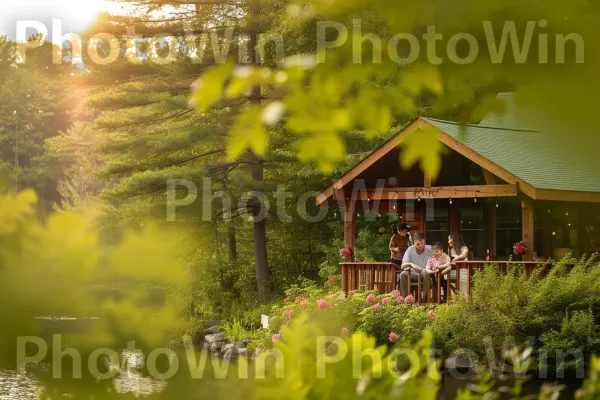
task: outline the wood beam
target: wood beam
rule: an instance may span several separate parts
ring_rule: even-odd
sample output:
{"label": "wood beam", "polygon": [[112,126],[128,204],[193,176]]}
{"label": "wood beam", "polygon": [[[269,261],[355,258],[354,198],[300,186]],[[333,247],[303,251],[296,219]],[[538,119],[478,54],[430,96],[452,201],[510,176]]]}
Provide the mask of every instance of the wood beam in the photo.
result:
{"label": "wood beam", "polygon": [[[350,200],[345,202],[344,213],[344,237],[345,245],[355,247],[355,202]],[[345,262],[353,262],[355,257],[345,257]]]}
{"label": "wood beam", "polygon": [[538,189],[536,199],[541,200],[562,201],[585,202],[596,202],[600,203],[600,193],[596,192],[590,192],[568,191],[556,190]]}
{"label": "wood beam", "polygon": [[495,185],[496,183],[495,175],[488,171],[487,169],[483,168],[482,167],[483,171],[484,177],[487,185]]}
{"label": "wood beam", "polygon": [[351,181],[385,155],[394,149],[412,132],[421,128],[426,122],[419,118],[412,122],[400,132],[389,140],[360,162],[354,167],[343,175],[317,196],[315,204],[320,205],[326,201],[333,193],[334,189],[341,189]]}
{"label": "wood beam", "polygon": [[552,257],[552,242],[553,238],[552,233],[552,216],[549,204],[543,204],[544,208],[543,209],[543,216],[544,214],[543,223],[543,228],[544,250],[544,256],[547,260]]}
{"label": "wood beam", "polygon": [[416,199],[465,198],[507,197],[513,197],[518,195],[517,185],[510,184],[504,185],[480,185],[458,186],[420,187],[392,188],[378,189],[367,189],[356,194],[354,200],[359,201],[403,200]]}
{"label": "wood beam", "polygon": [[524,200],[521,202],[522,212],[522,240],[527,244],[529,248],[529,252],[523,256],[522,261],[533,261],[534,245],[534,231],[535,233],[534,224],[534,209],[533,202],[529,200]]}
{"label": "wood beam", "polygon": [[432,186],[432,181],[431,176],[429,176],[426,172],[424,175],[424,187],[429,188],[433,187]]}

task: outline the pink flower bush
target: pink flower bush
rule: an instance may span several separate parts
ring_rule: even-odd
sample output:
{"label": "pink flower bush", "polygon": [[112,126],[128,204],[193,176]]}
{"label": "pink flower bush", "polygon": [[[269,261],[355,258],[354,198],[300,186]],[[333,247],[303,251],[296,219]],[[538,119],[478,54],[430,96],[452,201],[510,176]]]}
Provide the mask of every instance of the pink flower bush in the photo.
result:
{"label": "pink flower bush", "polygon": [[390,301],[391,300],[387,297],[383,298],[382,302],[384,305],[388,305]]}
{"label": "pink flower bush", "polygon": [[272,342],[274,343],[278,342],[282,340],[282,334],[278,333],[277,334],[273,334],[272,337]]}
{"label": "pink flower bush", "polygon": [[304,300],[300,302],[300,306],[303,308],[307,308],[309,304],[308,301]]}
{"label": "pink flower bush", "polygon": [[373,311],[376,312],[380,311],[381,309],[381,305],[379,304],[375,304],[372,308]]}
{"label": "pink flower bush", "polygon": [[345,327],[341,329],[341,336],[348,336],[350,334],[350,330],[347,328]]}
{"label": "pink flower bush", "polygon": [[405,304],[413,304],[415,303],[415,299],[414,298],[411,293],[411,295],[408,295],[405,299]]}
{"label": "pink flower bush", "polygon": [[299,303],[304,300],[303,297],[299,296],[297,297],[296,297],[294,302],[297,303]]}
{"label": "pink flower bush", "polygon": [[290,310],[288,311],[284,311],[284,317],[291,320],[292,319],[293,319],[295,315],[295,311],[294,310]]}
{"label": "pink flower bush", "polygon": [[389,336],[389,340],[393,343],[397,342],[399,338],[399,334],[398,336],[395,332],[391,332]]}
{"label": "pink flower bush", "polygon": [[398,290],[394,290],[391,292],[391,296],[395,298],[400,297],[401,295],[400,291]]}
{"label": "pink flower bush", "polygon": [[317,305],[321,310],[326,309],[331,307],[331,303],[328,301],[324,299],[320,299],[318,300],[317,301]]}
{"label": "pink flower bush", "polygon": [[376,296],[373,294],[369,294],[366,298],[367,305],[368,304],[375,303],[377,300]]}
{"label": "pink flower bush", "polygon": [[290,298],[288,297],[287,296],[284,300],[285,303],[289,303],[290,302]]}
{"label": "pink flower bush", "polygon": [[437,313],[435,311],[431,310],[428,313],[428,314],[430,318],[431,319],[435,319],[437,317]]}
{"label": "pink flower bush", "polygon": [[334,280],[336,279],[336,275],[329,275],[328,278],[330,280]]}
{"label": "pink flower bush", "polygon": [[396,301],[398,304],[402,304],[404,302],[404,298],[402,296],[398,296],[396,299]]}

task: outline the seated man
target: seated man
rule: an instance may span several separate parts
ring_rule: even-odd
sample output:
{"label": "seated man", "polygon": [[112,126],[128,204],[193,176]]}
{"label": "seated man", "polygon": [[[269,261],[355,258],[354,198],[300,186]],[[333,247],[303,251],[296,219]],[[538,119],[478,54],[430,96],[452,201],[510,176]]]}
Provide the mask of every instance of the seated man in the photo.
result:
{"label": "seated man", "polygon": [[420,275],[423,284],[422,293],[422,298],[426,301],[430,286],[430,279],[426,269],[428,259],[433,255],[431,246],[425,245],[425,236],[420,232],[418,232],[413,235],[414,244],[407,249],[404,255],[401,268],[403,271],[400,275],[400,288],[402,296],[405,297],[410,294],[410,284],[408,281],[408,269],[411,269],[411,282],[418,282],[418,275]]}

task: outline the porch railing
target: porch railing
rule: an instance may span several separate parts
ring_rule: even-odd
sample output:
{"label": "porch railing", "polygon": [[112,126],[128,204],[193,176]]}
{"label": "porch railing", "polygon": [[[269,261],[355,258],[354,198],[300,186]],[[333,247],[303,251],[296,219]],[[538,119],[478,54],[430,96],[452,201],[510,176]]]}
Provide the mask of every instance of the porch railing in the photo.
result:
{"label": "porch railing", "polygon": [[[507,273],[510,265],[521,265],[526,277],[530,277],[534,270],[542,267],[541,274],[546,274],[552,264],[548,262],[530,261],[467,261],[458,263],[452,267],[452,271],[445,275],[445,287],[442,287],[442,279],[437,275],[436,284],[431,284],[429,293],[422,293],[422,281],[421,274],[417,274],[417,281],[413,282],[411,275],[417,272],[408,270],[408,291],[414,295],[416,302],[423,303],[422,297],[426,298],[426,303],[441,303],[447,301],[457,293],[470,295],[472,286],[472,277],[478,272],[492,265],[496,265],[502,273]],[[382,293],[388,293],[395,289],[400,289],[399,277],[401,272],[400,268],[391,262],[340,262],[342,273],[342,290],[347,294],[353,291],[367,291],[376,290]]]}

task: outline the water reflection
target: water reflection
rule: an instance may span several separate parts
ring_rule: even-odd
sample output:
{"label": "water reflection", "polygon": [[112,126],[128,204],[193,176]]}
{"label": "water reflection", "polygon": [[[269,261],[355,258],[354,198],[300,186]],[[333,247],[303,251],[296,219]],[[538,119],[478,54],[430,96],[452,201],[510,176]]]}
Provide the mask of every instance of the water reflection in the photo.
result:
{"label": "water reflection", "polygon": [[[110,371],[118,370],[118,374],[113,380],[113,387],[116,392],[120,394],[130,393],[139,396],[148,396],[160,392],[166,388],[167,384],[165,381],[157,380],[142,375],[139,371],[143,366],[145,361],[144,355],[138,351],[131,351],[125,350],[120,353],[121,365],[112,364],[107,357],[106,364]],[[9,370],[0,370],[0,400],[33,400],[42,399],[44,389],[40,382],[30,373],[19,373]],[[43,369],[49,368],[49,365],[38,365],[38,368]]]}

